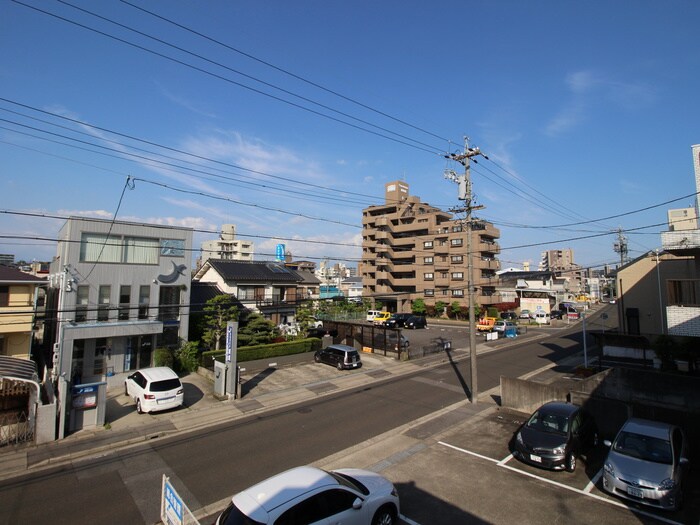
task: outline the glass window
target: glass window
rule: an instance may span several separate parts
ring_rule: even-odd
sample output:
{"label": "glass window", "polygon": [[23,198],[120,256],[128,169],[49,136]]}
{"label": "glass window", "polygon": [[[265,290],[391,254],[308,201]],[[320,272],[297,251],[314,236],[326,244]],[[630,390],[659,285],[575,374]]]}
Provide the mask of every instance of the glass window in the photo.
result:
{"label": "glass window", "polygon": [[148,319],[149,308],[150,300],[150,285],[141,285],[139,289],[139,298],[138,319]]}
{"label": "glass window", "polygon": [[463,272],[453,272],[452,274],[452,278],[455,279],[463,279]]}
{"label": "glass window", "polygon": [[80,255],[81,262],[117,263],[121,261],[121,239],[117,237],[109,237],[103,234],[83,233],[81,238]]}
{"label": "glass window", "polygon": [[427,296],[433,296],[434,294],[434,289],[425,289],[424,291],[424,295]]}
{"label": "glass window", "polygon": [[159,290],[159,314],[158,318],[160,321],[177,320],[179,319],[179,309],[181,288],[178,284],[177,286],[161,286]]}
{"label": "glass window", "polygon": [[427,280],[433,280],[434,278],[434,274],[432,273],[424,273],[424,279]]}
{"label": "glass window", "polygon": [[424,244],[424,248],[432,248],[433,246],[433,241],[424,241],[423,246]]}
{"label": "glass window", "polygon": [[424,264],[433,264],[433,257],[425,257],[424,260]]}
{"label": "glass window", "polygon": [[124,262],[135,264],[158,264],[159,243],[158,239],[131,237],[124,238]]}
{"label": "glass window", "polygon": [[108,321],[109,317],[111,286],[109,285],[100,285],[99,289],[98,300],[98,306],[97,321]]}
{"label": "glass window", "polygon": [[104,374],[105,360],[105,355],[109,350],[108,346],[109,346],[107,338],[97,338],[95,344],[95,349],[93,365],[93,375],[100,375]]}
{"label": "glass window", "polygon": [[121,285],[120,288],[119,305],[118,320],[128,320],[130,316],[131,287],[128,285]]}
{"label": "glass window", "polygon": [[461,255],[453,255],[455,256],[451,256],[451,262],[454,263],[462,263],[463,261],[463,256]]}
{"label": "glass window", "polygon": [[80,285],[77,289],[75,320],[76,323],[85,322],[87,319],[87,311],[89,299],[89,285]]}
{"label": "glass window", "polygon": [[462,290],[453,290],[452,293],[453,296],[457,297],[461,297],[464,295],[464,291]]}
{"label": "glass window", "polygon": [[462,246],[463,242],[462,239],[453,239],[450,241],[451,245],[452,246]]}

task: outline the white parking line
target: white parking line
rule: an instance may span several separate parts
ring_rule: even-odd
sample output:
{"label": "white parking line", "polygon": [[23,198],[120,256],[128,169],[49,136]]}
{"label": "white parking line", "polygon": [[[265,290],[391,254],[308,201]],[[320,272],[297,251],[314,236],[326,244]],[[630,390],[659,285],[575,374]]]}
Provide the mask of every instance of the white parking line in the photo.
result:
{"label": "white parking line", "polygon": [[509,462],[514,456],[511,454],[499,462],[497,464],[500,466],[502,466]]}
{"label": "white parking line", "polygon": [[584,492],[589,493],[594,487],[598,482],[602,476],[604,470],[600,469],[593,478],[587,485],[584,490]]}
{"label": "white parking line", "polygon": [[[585,496],[590,497],[602,502],[628,510],[634,513],[660,521],[672,525],[682,525],[681,523],[641,510],[630,507],[618,501],[599,496],[590,492],[591,488],[586,487],[589,491],[578,489],[519,469],[505,464],[505,462],[509,460],[512,455],[500,461],[469,450],[454,446],[442,441],[438,441],[439,444],[457,451],[492,462],[500,467],[519,474],[533,478],[538,480],[576,493]],[[597,476],[599,477],[600,471]]]}
{"label": "white parking line", "polygon": [[410,525],[420,525],[419,523],[413,520],[412,520],[401,514],[400,513],[399,517],[402,521]]}

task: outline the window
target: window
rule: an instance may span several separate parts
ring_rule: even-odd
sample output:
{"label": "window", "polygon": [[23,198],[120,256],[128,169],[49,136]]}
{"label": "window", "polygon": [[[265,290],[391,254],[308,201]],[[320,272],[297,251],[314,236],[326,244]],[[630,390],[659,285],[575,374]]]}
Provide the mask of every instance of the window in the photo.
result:
{"label": "window", "polygon": [[452,272],[451,277],[452,275],[452,279],[463,279],[464,277],[463,272]]}
{"label": "window", "polygon": [[451,256],[451,262],[457,264],[462,263],[463,261],[463,256],[461,255],[455,255]]}
{"label": "window", "polygon": [[158,319],[161,321],[171,321],[179,319],[179,314],[180,294],[181,290],[180,286],[160,286],[159,303],[159,314]]}
{"label": "window", "polygon": [[434,278],[434,274],[432,273],[424,273],[424,279],[427,280],[433,280]]}
{"label": "window", "polygon": [[109,317],[111,286],[109,285],[100,285],[99,289],[98,300],[98,304],[97,321],[108,321]]}
{"label": "window", "polygon": [[139,298],[138,319],[148,319],[149,308],[150,300],[150,285],[141,285],[139,289]]}
{"label": "window", "polygon": [[452,227],[452,232],[461,232],[462,230],[462,226],[460,225],[456,225]]}
{"label": "window", "polygon": [[458,290],[453,290],[452,292],[452,296],[457,297],[463,297],[464,295],[464,291],[460,289]]}
{"label": "window", "polygon": [[76,307],[75,316],[75,323],[85,322],[87,319],[87,312],[89,296],[89,285],[80,285],[77,289]]}
{"label": "window", "polygon": [[433,264],[433,257],[425,257],[424,260],[424,264]]}
{"label": "window", "polygon": [[120,285],[119,307],[118,318],[120,320],[128,320],[130,315],[130,307],[131,287],[128,285]]}
{"label": "window", "polygon": [[463,244],[463,240],[461,239],[452,239],[450,242],[451,246],[456,247],[462,246]]}
{"label": "window", "polygon": [[109,354],[111,351],[108,339],[104,338],[99,338],[95,340],[95,349],[93,365],[93,375],[100,375],[104,374],[105,358],[105,353]]}
{"label": "window", "polygon": [[670,280],[667,282],[668,300],[668,305],[687,306],[692,306],[697,305],[697,294],[698,284],[700,281],[694,280]]}
{"label": "window", "polygon": [[434,296],[434,289],[425,289],[424,291],[424,295],[427,296]]}
{"label": "window", "polygon": [[9,286],[0,286],[0,307],[5,307],[9,306]]}
{"label": "window", "polygon": [[249,286],[239,286],[238,289],[237,298],[242,301],[248,300],[249,301],[255,300],[255,287]]}
{"label": "window", "polygon": [[423,245],[425,249],[426,248],[432,248],[433,246],[433,241],[424,241]]}
{"label": "window", "polygon": [[160,244],[158,239],[150,238],[122,236],[108,236],[103,234],[89,233],[83,233],[81,238],[80,255],[81,262],[118,263],[145,264],[157,264]]}

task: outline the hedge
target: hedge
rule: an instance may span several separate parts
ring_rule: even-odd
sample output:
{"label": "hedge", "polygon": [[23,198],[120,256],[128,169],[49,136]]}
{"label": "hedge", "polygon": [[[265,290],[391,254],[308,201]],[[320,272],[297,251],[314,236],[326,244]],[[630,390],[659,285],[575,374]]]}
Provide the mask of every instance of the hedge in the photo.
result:
{"label": "hedge", "polygon": [[[321,340],[317,338],[310,338],[306,339],[262,345],[257,345],[237,348],[237,361],[242,362],[296,354],[314,351],[321,348]],[[201,359],[202,366],[212,368],[214,360],[223,361],[226,350],[217,350],[202,352]]]}

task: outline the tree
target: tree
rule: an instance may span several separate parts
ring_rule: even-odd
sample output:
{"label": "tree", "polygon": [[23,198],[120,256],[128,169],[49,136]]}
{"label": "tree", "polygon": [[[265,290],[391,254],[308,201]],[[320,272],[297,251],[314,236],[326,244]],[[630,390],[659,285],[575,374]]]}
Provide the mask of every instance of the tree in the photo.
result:
{"label": "tree", "polygon": [[426,305],[424,299],[418,298],[413,301],[411,308],[413,314],[420,315],[425,315],[427,311]]}
{"label": "tree", "polygon": [[209,348],[213,346],[215,350],[219,350],[221,341],[226,332],[227,322],[238,320],[240,313],[233,296],[226,294],[220,294],[206,301],[204,308],[203,322],[204,328],[202,338]]}
{"label": "tree", "polygon": [[277,327],[270,321],[264,318],[261,314],[254,312],[246,311],[239,327],[238,334],[238,347],[263,344],[267,344],[273,341],[279,334]]}
{"label": "tree", "polygon": [[436,314],[438,317],[442,316],[443,312],[444,312],[447,305],[445,302],[441,301],[437,301],[435,304],[435,308]]}
{"label": "tree", "polygon": [[456,319],[459,319],[461,314],[462,310],[460,303],[458,301],[454,301],[451,305],[451,312]]}

